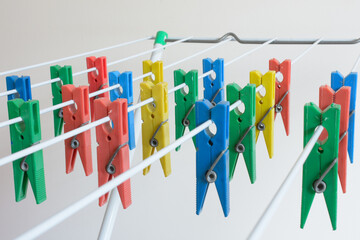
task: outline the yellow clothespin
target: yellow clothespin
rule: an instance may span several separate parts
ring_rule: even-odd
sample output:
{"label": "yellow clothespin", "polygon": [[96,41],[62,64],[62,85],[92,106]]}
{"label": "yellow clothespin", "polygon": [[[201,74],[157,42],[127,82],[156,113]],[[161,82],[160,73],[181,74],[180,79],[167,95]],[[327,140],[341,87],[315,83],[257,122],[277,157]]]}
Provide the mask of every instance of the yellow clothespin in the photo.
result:
{"label": "yellow clothespin", "polygon": [[[141,93],[140,91],[141,98],[141,102],[149,98],[154,98],[153,102],[141,107],[141,113],[143,122],[142,127],[143,160],[154,154],[156,148],[158,151],[170,144],[169,130],[168,115],[169,117],[168,108],[168,83],[163,81],[163,62],[160,61],[153,63],[149,60],[143,62],[143,74],[150,72],[156,77],[153,81],[152,76],[144,78],[144,81],[140,85]],[[163,170],[166,178],[171,172],[170,152],[160,159]],[[142,171],[145,176],[150,170],[150,166],[149,166]]]}
{"label": "yellow clothespin", "polygon": [[255,124],[256,130],[256,140],[258,140],[259,135],[260,131],[263,131],[264,137],[270,159],[273,157],[274,143],[274,116],[275,94],[275,71],[270,71],[263,75],[258,71],[250,71],[250,83],[256,85],[256,87],[262,85],[265,89],[266,93],[262,97],[261,93],[257,92],[256,97],[256,120]]}

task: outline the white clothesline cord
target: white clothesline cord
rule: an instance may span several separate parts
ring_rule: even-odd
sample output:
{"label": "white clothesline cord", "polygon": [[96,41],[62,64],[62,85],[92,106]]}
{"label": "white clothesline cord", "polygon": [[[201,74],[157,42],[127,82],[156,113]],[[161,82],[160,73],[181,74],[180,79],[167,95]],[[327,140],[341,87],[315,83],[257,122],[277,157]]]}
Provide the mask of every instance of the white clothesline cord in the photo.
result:
{"label": "white clothesline cord", "polygon": [[99,49],[86,52],[79,54],[74,55],[54,60],[48,61],[42,63],[31,65],[24,67],[14,69],[2,72],[0,72],[0,76],[1,76],[18,72],[35,68],[43,66],[50,65],[55,63],[72,59],[92,54],[108,50],[114,49],[120,47],[125,46],[136,43],[151,39],[153,37],[149,37],[143,38],[123,43]]}
{"label": "white clothesline cord", "polygon": [[252,231],[248,237],[248,240],[254,240],[259,239],[267,224],[269,222],[279,206],[282,200],[295,178],[297,174],[303,165],[318,139],[324,128],[322,125],[318,126],[313,135],[305,147],[295,163],[276,193],[259,220]]}
{"label": "white clothesline cord", "polygon": [[[178,44],[192,38],[193,37],[188,37],[183,39],[182,39],[172,43],[149,50],[118,60],[117,61],[108,63],[107,66],[109,66],[135,58],[152,52],[157,51],[160,49],[167,48]],[[31,88],[35,88],[49,84],[60,81],[60,78],[55,78],[49,80],[31,85]],[[96,70],[96,66],[73,74],[73,77],[81,75]],[[3,92],[0,93],[0,97],[6,96],[17,92],[15,89]]]}
{"label": "white clothesline cord", "polygon": [[351,71],[351,72],[355,72],[355,70],[357,67],[360,61],[360,55],[359,55]]}
{"label": "white clothesline cord", "polygon": [[320,38],[315,42],[301,54],[293,60],[292,60],[291,64],[293,65],[294,64],[306,54],[314,47],[319,44],[322,40],[324,38]]}

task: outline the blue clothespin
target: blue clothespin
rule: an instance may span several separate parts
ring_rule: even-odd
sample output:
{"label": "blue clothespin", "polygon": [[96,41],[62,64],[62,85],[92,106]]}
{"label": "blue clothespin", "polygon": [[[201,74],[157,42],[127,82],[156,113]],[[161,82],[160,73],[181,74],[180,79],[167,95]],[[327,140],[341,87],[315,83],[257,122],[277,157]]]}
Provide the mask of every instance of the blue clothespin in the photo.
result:
{"label": "blue clothespin", "polygon": [[225,95],[224,86],[224,60],[220,58],[213,62],[210,58],[205,58],[207,59],[203,59],[203,72],[205,73],[211,70],[213,70],[214,71],[216,75],[215,79],[212,79],[211,75],[206,76],[203,80],[204,92],[204,99],[206,99],[212,103],[215,104],[219,103],[219,102],[224,100]]}
{"label": "blue clothespin", "polygon": [[357,80],[357,76],[358,76],[357,72],[352,72],[344,78],[342,74],[340,72],[336,71],[331,73],[331,88],[335,91],[336,91],[343,86],[347,86],[351,87],[350,102],[350,106],[349,111],[350,111],[348,131],[348,152],[351,164],[352,162],[353,164],[354,145],[355,127],[355,114],[356,102]]}
{"label": "blue clothespin", "polygon": [[196,116],[196,126],[198,126],[210,119],[213,121],[217,129],[215,136],[207,129],[204,130],[197,135],[196,140],[196,145],[198,149],[196,153],[196,176],[197,180],[196,191],[196,195],[197,199],[196,204],[196,214],[199,215],[203,207],[209,184],[211,183],[215,183],[225,217],[227,217],[229,213],[229,152],[228,148],[229,144],[229,102],[225,101],[222,101],[215,105],[211,104],[207,99],[195,102]]}
{"label": "blue clothespin", "polygon": [[[116,88],[116,89],[110,91],[110,101],[114,101],[119,98],[123,98],[127,99],[128,103],[128,107],[133,105],[133,81],[132,72],[124,72],[121,74],[117,71],[112,71],[114,72],[109,72],[109,85],[112,86],[118,84],[120,84],[122,88],[122,92],[121,93],[120,88]],[[134,117],[134,111],[130,111],[132,112],[128,112],[128,119],[129,141],[129,146],[130,150],[134,149],[136,144],[135,141]]]}
{"label": "blue clothespin", "polygon": [[20,76],[22,77],[14,76],[8,76],[6,77],[6,81],[7,91],[15,89],[18,92],[13,94],[8,95],[8,100],[16,99],[17,98],[21,98],[25,101],[32,100],[31,87],[30,77],[28,76]]}

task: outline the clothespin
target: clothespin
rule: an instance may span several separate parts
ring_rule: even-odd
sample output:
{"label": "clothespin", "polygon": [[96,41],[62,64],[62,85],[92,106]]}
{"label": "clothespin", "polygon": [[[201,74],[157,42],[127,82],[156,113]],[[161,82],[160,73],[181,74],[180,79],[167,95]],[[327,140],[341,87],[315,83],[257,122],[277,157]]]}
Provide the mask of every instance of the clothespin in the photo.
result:
{"label": "clothespin", "polygon": [[6,77],[6,81],[7,91],[15,89],[18,92],[13,94],[8,95],[8,100],[19,98],[23,99],[25,101],[31,100],[32,99],[31,86],[30,77],[28,76],[20,76],[22,77],[14,76],[8,76]]}
{"label": "clothespin", "polygon": [[[110,100],[113,101],[118,100],[116,99],[122,98],[127,99],[128,105],[128,106],[132,106],[133,104],[133,81],[132,72],[123,72],[121,75],[118,71],[114,71],[109,73],[109,85],[112,86],[118,84],[122,87],[121,88],[117,88],[110,91]],[[130,111],[132,112],[128,112],[128,120],[129,140],[129,144],[130,150],[134,149],[136,144],[135,141],[134,115],[134,111]]]}
{"label": "clothespin", "polygon": [[[40,115],[39,110],[39,100],[30,100],[25,102],[23,99],[15,99],[7,102],[9,119],[20,117],[22,118],[22,122],[10,125],[11,149],[12,153],[14,153],[32,146],[38,143],[41,139]],[[36,201],[36,203],[39,204],[46,200],[45,176],[44,172],[43,155],[42,150],[33,153],[22,158],[18,159],[13,162],[14,183],[15,189],[15,195],[16,203],[26,198],[29,179]]]}
{"label": "clothespin", "polygon": [[[53,99],[52,98],[53,105],[56,105],[62,103],[62,93],[61,89],[62,85],[73,84],[72,67],[70,66],[66,66],[62,67],[58,65],[55,65],[50,67],[51,79],[60,78],[60,81],[54,82],[51,84]],[[54,125],[54,133],[56,137],[62,133],[63,123],[63,110],[61,109],[57,109],[53,111]]]}
{"label": "clothespin", "polygon": [[[70,84],[62,86],[63,102],[72,100],[76,103],[63,108],[64,130],[65,133],[88,124],[90,121],[89,102],[88,100],[89,96],[88,87],[86,86],[75,87],[75,86]],[[86,176],[90,175],[93,171],[92,165],[91,142],[91,135],[90,130],[88,130],[65,140],[66,162],[66,172],[67,174],[73,171],[77,154],[78,151],[85,171]]]}
{"label": "clothespin", "polygon": [[256,88],[254,84],[249,84],[242,89],[237,83],[227,84],[227,100],[232,104],[239,100],[244,104],[245,110],[242,112],[236,108],[230,112],[230,125],[229,148],[229,153],[230,181],[233,177],[236,165],[239,156],[242,152],[251,182],[254,183],[256,179],[256,150],[255,146],[256,142],[255,122],[255,117],[256,109],[255,111]]}
{"label": "clothespin", "polygon": [[357,78],[358,74],[356,72],[352,72],[347,76],[344,78],[342,74],[337,71],[331,73],[331,86],[334,91],[336,91],[343,86],[347,86],[351,88],[350,101],[349,115],[348,138],[348,152],[351,164],[352,162],[353,164],[354,147],[355,127],[355,118],[356,100],[357,82]]}
{"label": "clothespin", "polygon": [[340,112],[340,106],[336,104],[332,104],[323,111],[313,103],[307,103],[304,108],[304,147],[306,145],[314,133],[317,127],[321,124],[325,129],[322,131],[327,131],[329,137],[324,141],[317,141],[305,162],[303,166],[303,175],[301,213],[301,228],[303,228],[309,213],[315,194],[316,193],[323,193],[329,214],[333,229],[336,230],[337,204],[337,170],[338,166],[337,162],[339,142]]}
{"label": "clothespin", "polygon": [[[168,108],[168,86],[167,82],[163,82],[163,63],[160,61],[153,63],[150,61],[143,61],[143,73],[152,72],[155,77],[155,81],[150,77],[144,78],[144,82],[140,83],[141,93],[140,91],[141,101],[143,101],[151,97],[155,100],[147,105],[141,107],[141,113],[143,122],[142,127],[143,160],[152,155],[155,151],[156,148],[158,151],[170,144],[169,130],[168,115],[169,115]],[[160,159],[161,164],[166,178],[171,172],[170,152]],[[143,174],[145,175],[150,171],[150,166],[144,169]]]}
{"label": "clothespin", "polygon": [[[337,104],[341,106],[340,125],[339,145],[338,164],[338,171],[340,182],[342,187],[343,193],[346,193],[346,187],[347,165],[347,150],[348,138],[347,134],[349,119],[349,114],[350,98],[351,88],[345,86],[340,88],[335,92],[330,86],[326,85],[320,87],[319,92],[319,105],[320,109],[325,110],[329,105],[333,103]],[[323,133],[320,137],[320,140],[326,139],[326,134]]]}
{"label": "clothespin", "polygon": [[266,92],[265,96],[263,96],[259,93],[256,94],[256,141],[258,140],[259,134],[261,130],[263,132],[269,156],[271,158],[273,157],[274,141],[274,117],[275,97],[275,71],[270,71],[263,75],[258,71],[251,71],[250,74],[250,83],[255,84],[257,88],[261,85],[265,88]]}
{"label": "clothespin", "polygon": [[[93,56],[92,57],[88,57],[86,58],[87,66],[88,69],[96,67],[96,70],[89,72],[88,73],[89,93],[92,93],[97,91],[108,87],[108,81],[107,70],[106,57],[101,57],[97,58]],[[105,92],[90,99],[91,120],[93,121],[94,117],[94,100],[98,98],[104,97],[109,98],[109,92]]]}
{"label": "clothespin", "polygon": [[207,59],[203,59],[203,71],[204,73],[208,72],[212,70],[214,71],[216,75],[215,79],[212,78],[211,75],[206,76],[203,80],[204,92],[204,99],[206,99],[211,102],[211,103],[216,104],[221,101],[223,101],[225,96],[224,85],[224,60],[220,58],[219,58],[213,62],[210,58],[205,58]]}
{"label": "clothespin", "polygon": [[215,105],[215,106],[206,99],[201,101],[197,101],[195,105],[196,111],[196,126],[198,126],[210,119],[215,123],[217,131],[216,131],[215,135],[206,129],[199,133],[196,138],[196,144],[197,148],[196,157],[196,177],[197,181],[196,188],[197,197],[196,202],[196,214],[199,215],[203,207],[208,188],[210,183],[215,183],[225,217],[227,217],[230,211],[229,202],[229,132],[229,102],[222,101]]}
{"label": "clothespin", "polygon": [[[129,157],[128,132],[127,105],[127,99],[118,99],[112,102],[106,98],[102,98],[94,100],[95,120],[99,120],[109,115],[112,123],[108,122],[96,127],[97,151],[98,175],[99,187],[110,181],[114,177],[116,177],[130,168]],[[117,187],[124,209],[131,205],[131,191],[130,178]],[[107,201],[109,193],[107,193],[99,198],[99,206],[104,205]]]}
{"label": "clothespin", "polygon": [[280,115],[281,113],[287,137],[290,132],[290,91],[291,69],[291,60],[287,59],[280,64],[278,60],[274,58],[269,61],[269,71],[275,71],[277,76],[280,72],[283,78],[281,79],[276,76],[275,85],[275,119],[278,112]]}
{"label": "clothespin", "polygon": [[[197,70],[192,70],[187,73],[181,69],[174,71],[174,87],[179,85],[185,83],[188,88],[188,92],[185,92],[184,87],[179,91],[175,91],[175,117],[176,135],[176,139],[177,139],[183,136],[186,127],[188,127],[190,131],[196,127],[195,116],[195,103],[198,99],[198,74]],[[194,145],[196,148],[196,138],[194,135],[193,140]],[[176,148],[176,151],[179,151],[181,146]]]}

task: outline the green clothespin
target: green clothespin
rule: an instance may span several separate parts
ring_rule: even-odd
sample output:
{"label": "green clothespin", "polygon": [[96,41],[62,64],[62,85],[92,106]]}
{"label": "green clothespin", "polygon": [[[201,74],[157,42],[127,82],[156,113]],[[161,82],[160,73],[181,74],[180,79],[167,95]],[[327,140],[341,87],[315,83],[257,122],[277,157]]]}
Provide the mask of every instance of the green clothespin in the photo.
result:
{"label": "green clothespin", "polygon": [[252,84],[249,84],[242,89],[237,83],[227,84],[226,90],[227,94],[227,100],[232,104],[239,100],[243,102],[245,109],[242,114],[237,108],[230,112],[230,125],[229,148],[229,167],[230,171],[229,176],[231,181],[233,177],[237,161],[240,153],[242,153],[247,168],[251,183],[255,183],[256,179],[256,144],[255,114],[256,85]]}
{"label": "green clothespin", "polygon": [[[66,66],[62,67],[58,65],[55,65],[50,67],[51,79],[58,78],[62,81],[58,81],[51,84],[52,89],[53,101],[53,105],[56,105],[62,103],[62,94],[61,89],[62,85],[73,84],[72,67],[70,66]],[[53,111],[54,125],[54,133],[56,137],[62,133],[63,123],[63,116],[62,109],[58,109]]]}
{"label": "green clothespin", "polygon": [[[196,127],[195,116],[195,103],[198,99],[198,70],[192,70],[187,73],[180,69],[175,71],[174,72],[174,87],[184,83],[188,86],[188,92],[186,93],[183,88],[180,90],[175,92],[175,104],[176,102],[175,111],[176,140],[177,139],[183,136],[186,127],[192,130]],[[196,146],[196,141],[194,136],[193,141],[195,148]],[[180,146],[176,148],[176,152],[180,150]]]}
{"label": "green clothespin", "polygon": [[337,212],[337,178],[338,166],[337,162],[339,142],[340,116],[340,105],[332,104],[323,111],[313,103],[307,103],[304,108],[304,146],[306,145],[314,133],[315,129],[320,125],[324,126],[323,135],[327,129],[328,136],[324,141],[320,135],[320,140],[317,141],[303,166],[302,204],[301,207],[301,228],[303,228],[309,213],[315,194],[316,193],[323,193],[329,214],[333,229],[336,230]]}
{"label": "green clothespin", "polygon": [[[20,116],[24,121],[11,125],[10,126],[11,148],[12,154],[38,143],[41,139],[40,115],[39,112],[39,100],[30,100],[25,102],[21,99],[14,99],[7,102],[9,119],[15,118]],[[38,204],[46,200],[45,178],[43,160],[43,154],[42,149],[23,158],[18,159],[13,162],[15,193],[16,202],[23,200],[26,196],[28,184],[29,179],[37,204]]]}

